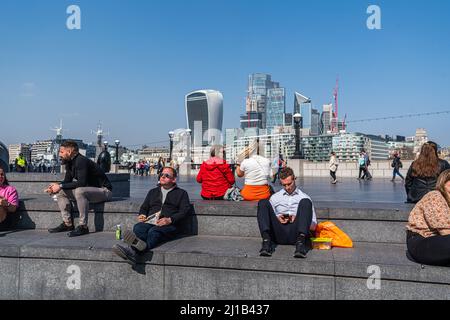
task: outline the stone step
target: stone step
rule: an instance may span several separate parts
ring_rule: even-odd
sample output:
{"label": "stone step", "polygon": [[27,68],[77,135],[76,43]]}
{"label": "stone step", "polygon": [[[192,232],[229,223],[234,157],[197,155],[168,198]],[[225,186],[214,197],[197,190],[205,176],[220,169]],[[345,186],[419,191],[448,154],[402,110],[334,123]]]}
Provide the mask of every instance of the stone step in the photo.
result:
{"label": "stone step", "polygon": [[[405,243],[405,225],[412,205],[398,204],[370,203],[350,203],[316,202],[315,207],[319,221],[332,220],[355,241],[362,242]],[[260,237],[256,218],[257,204],[253,202],[243,202],[205,201],[199,200],[193,202],[195,214],[191,228],[191,233],[201,235],[255,237]],[[141,203],[129,199],[123,200],[116,200],[97,207],[89,213],[89,226],[91,231],[113,231],[119,223],[124,229],[131,229],[137,221],[137,214]],[[19,228],[27,228],[46,229],[58,225],[62,220],[56,203],[49,198],[33,197],[24,200],[20,209],[22,217]],[[77,218],[77,212],[73,215]]]}
{"label": "stone step", "polygon": [[[195,236],[182,238],[163,244],[142,258],[134,271],[122,260],[112,253],[111,247],[118,242],[110,232],[94,233],[76,238],[69,238],[64,234],[51,234],[38,230],[26,230],[18,232],[0,233],[0,299],[235,299],[443,299],[448,299],[450,295],[450,275],[445,267],[422,266],[407,259],[405,244],[356,243],[353,249],[334,248],[328,251],[311,250],[306,259],[292,258],[294,246],[278,246],[272,257],[259,257],[261,240],[257,238],[206,236]],[[67,285],[73,274],[73,270],[79,270],[80,290],[70,290]],[[379,272],[380,280],[379,287],[373,279],[374,272]]]}

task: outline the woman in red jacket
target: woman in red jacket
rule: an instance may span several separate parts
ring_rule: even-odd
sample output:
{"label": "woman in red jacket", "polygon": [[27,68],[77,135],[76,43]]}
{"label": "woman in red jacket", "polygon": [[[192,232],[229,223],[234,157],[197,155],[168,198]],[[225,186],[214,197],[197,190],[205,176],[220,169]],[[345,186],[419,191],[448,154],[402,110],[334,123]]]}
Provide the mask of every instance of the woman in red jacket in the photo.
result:
{"label": "woman in red jacket", "polygon": [[211,146],[211,150],[210,152],[211,158],[203,162],[200,168],[200,170],[196,178],[197,182],[202,184],[201,196],[205,200],[223,200],[223,197],[228,189],[235,183],[235,179],[230,167],[224,159],[223,160],[224,151],[223,147],[219,145]]}

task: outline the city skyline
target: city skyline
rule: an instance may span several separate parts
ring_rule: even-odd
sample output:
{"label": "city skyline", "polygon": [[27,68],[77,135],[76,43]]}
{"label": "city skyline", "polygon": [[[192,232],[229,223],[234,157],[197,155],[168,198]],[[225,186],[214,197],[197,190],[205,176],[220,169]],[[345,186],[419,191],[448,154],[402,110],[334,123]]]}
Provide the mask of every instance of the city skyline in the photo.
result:
{"label": "city skyline", "polygon": [[[336,76],[340,78],[340,119],[346,114],[348,120],[447,110],[446,88],[450,86],[450,46],[446,38],[450,29],[446,16],[450,6],[448,2],[439,1],[395,2],[379,1],[384,24],[382,30],[368,30],[365,24],[367,19],[367,2],[351,1],[338,4],[329,0],[316,3],[287,1],[283,2],[265,1],[258,5],[236,1],[200,1],[188,4],[176,1],[163,4],[132,1],[122,4],[109,1],[77,1],[82,13],[82,29],[70,31],[65,28],[67,1],[39,3],[23,1],[4,1],[0,15],[0,27],[4,36],[0,65],[3,76],[0,80],[0,103],[3,117],[9,120],[0,140],[6,144],[37,141],[55,137],[49,129],[62,119],[69,131],[63,136],[96,141],[90,131],[100,120],[110,133],[108,140],[120,139],[125,146],[168,140],[168,130],[185,127],[184,97],[189,92],[204,89],[214,89],[224,93],[224,128],[239,128],[239,116],[245,113],[246,84],[248,75],[255,73],[268,73],[285,88],[286,112],[293,113],[294,93],[298,91],[312,99],[314,109],[322,110],[322,105],[331,103]],[[447,132],[448,115],[349,124],[349,132],[413,136],[417,128],[426,128],[430,139],[444,146],[450,146],[450,136]],[[275,28],[258,33],[253,21],[245,20],[250,16],[269,16]],[[206,14],[211,11],[220,12],[214,19]],[[301,20],[292,20],[302,11]],[[268,45],[257,47],[261,40]],[[206,19],[191,19],[200,16]]]}

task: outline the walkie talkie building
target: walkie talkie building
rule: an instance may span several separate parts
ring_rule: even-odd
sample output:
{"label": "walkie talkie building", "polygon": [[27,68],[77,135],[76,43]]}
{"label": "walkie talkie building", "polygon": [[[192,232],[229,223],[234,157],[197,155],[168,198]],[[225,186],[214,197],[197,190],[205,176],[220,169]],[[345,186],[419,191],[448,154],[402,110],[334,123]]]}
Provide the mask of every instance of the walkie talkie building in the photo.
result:
{"label": "walkie talkie building", "polygon": [[221,92],[213,90],[197,90],[186,95],[185,100],[187,126],[191,131],[192,144],[195,146],[204,146],[216,144],[222,144],[221,137],[223,118],[223,96]]}

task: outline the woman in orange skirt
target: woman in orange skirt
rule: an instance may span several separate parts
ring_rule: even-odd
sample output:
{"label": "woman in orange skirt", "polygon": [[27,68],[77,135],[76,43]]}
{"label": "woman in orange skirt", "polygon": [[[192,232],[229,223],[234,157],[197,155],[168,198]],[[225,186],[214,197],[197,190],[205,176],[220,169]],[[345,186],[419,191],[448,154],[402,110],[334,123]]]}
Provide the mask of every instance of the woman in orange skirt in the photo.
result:
{"label": "woman in orange skirt", "polygon": [[254,155],[248,159],[245,159],[241,164],[236,167],[236,172],[239,177],[245,177],[245,181],[244,186],[240,192],[245,201],[257,201],[270,198],[271,194],[271,189],[269,185],[269,178],[271,175],[271,164],[270,160],[258,155]]}

